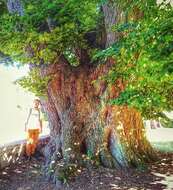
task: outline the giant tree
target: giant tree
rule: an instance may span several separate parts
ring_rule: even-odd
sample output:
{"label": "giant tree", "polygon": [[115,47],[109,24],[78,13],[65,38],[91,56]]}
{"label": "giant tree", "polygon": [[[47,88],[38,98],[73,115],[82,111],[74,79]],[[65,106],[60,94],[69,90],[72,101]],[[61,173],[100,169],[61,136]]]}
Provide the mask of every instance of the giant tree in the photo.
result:
{"label": "giant tree", "polygon": [[[22,64],[30,64],[31,73],[18,82],[23,86],[42,98],[42,104],[49,120],[51,132],[50,133],[51,139],[45,150],[47,171],[50,175],[62,177],[62,169],[67,168],[71,171],[77,167],[90,164],[100,164],[112,168],[126,168],[132,165],[137,166],[151,160],[153,156],[153,150],[146,139],[142,118],[149,118],[158,117],[162,110],[172,110],[172,102],[170,96],[172,92],[171,48],[172,10],[170,6],[164,4],[159,6],[155,1],[143,1],[131,0],[127,1],[121,0],[114,1],[88,0],[83,1],[73,0],[45,0],[31,1],[8,0],[2,2],[3,10],[0,14],[0,51]],[[157,82],[158,77],[162,77],[160,82]],[[63,163],[63,168],[59,163]]]}

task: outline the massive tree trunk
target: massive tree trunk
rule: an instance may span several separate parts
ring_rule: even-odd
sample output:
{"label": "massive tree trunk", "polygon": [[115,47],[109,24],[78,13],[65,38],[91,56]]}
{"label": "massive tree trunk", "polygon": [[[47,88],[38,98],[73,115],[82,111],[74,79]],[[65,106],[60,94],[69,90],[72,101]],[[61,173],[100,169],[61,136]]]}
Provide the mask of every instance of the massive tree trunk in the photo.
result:
{"label": "massive tree trunk", "polygon": [[42,68],[42,75],[51,75],[54,76],[48,86],[48,99],[44,102],[49,118],[51,129],[51,140],[46,150],[47,162],[45,167],[60,176],[59,166],[57,161],[61,160],[65,165],[75,163],[79,166],[94,163],[99,163],[107,167],[114,168],[126,168],[131,164],[135,164],[137,165],[151,158],[152,150],[145,137],[144,129],[141,114],[134,109],[131,109],[126,106],[110,106],[105,103],[112,97],[117,97],[120,92],[124,87],[120,80],[116,82],[116,87],[108,85],[98,77],[107,73],[114,62],[109,61],[107,64],[99,66],[92,66],[88,64],[82,65],[74,68],[68,64],[64,57],[60,57],[55,64]]}
{"label": "massive tree trunk", "polygon": [[[141,115],[137,110],[123,106],[111,106],[107,104],[108,100],[118,97],[120,92],[124,90],[124,85],[120,79],[116,81],[113,85],[108,84],[99,77],[107,74],[116,61],[112,59],[108,59],[104,65],[93,65],[89,63],[87,59],[81,63],[78,67],[71,66],[65,58],[62,56],[55,61],[55,63],[48,66],[42,66],[41,70],[42,76],[52,76],[52,80],[48,84],[47,92],[48,98],[42,102],[46,112],[47,112],[50,124],[51,134],[51,140],[45,150],[46,158],[46,171],[49,177],[53,176],[56,182],[57,176],[61,179],[67,177],[64,168],[69,169],[68,172],[73,171],[72,167],[77,167],[82,165],[95,164],[100,164],[112,168],[126,168],[132,165],[137,165],[150,160],[153,154],[153,151],[145,136],[145,132]],[[120,19],[118,11],[114,12],[112,6],[110,8],[106,3],[103,7],[105,18],[104,22],[107,27],[106,32],[107,39],[105,43],[106,48],[117,41],[118,36],[109,29]]]}

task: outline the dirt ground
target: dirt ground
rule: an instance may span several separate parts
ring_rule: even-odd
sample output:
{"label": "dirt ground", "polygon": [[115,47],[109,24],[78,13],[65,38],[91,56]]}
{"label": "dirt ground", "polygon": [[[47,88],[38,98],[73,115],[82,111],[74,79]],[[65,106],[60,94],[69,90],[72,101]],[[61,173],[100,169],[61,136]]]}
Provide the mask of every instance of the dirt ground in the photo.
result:
{"label": "dirt ground", "polygon": [[[129,169],[128,171],[117,171],[101,167],[97,168],[84,169],[81,171],[79,171],[79,175],[71,179],[68,184],[66,184],[58,189],[65,190],[126,190],[173,190],[173,154],[161,154],[157,162],[149,165],[145,171],[133,169]],[[45,180],[43,176],[41,166],[44,163],[35,159],[31,161],[23,160],[16,164],[12,166],[6,168],[0,172],[0,190],[57,190],[58,188],[52,183]]]}

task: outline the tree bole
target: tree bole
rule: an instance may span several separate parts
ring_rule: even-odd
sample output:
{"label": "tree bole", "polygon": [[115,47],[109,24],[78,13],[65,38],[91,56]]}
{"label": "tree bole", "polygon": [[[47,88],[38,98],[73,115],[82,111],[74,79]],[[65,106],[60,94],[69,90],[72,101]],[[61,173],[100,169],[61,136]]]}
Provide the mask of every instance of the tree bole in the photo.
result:
{"label": "tree bole", "polygon": [[[57,170],[58,160],[62,162],[66,165],[74,163],[78,166],[77,167],[90,164],[99,164],[107,167],[120,169],[127,168],[132,165],[139,165],[151,159],[153,155],[153,151],[145,136],[144,128],[141,115],[135,109],[129,108],[126,106],[111,106],[107,104],[108,100],[112,97],[116,97],[119,92],[109,86],[106,82],[101,80],[99,76],[107,73],[113,64],[109,62],[105,65],[93,66],[87,64],[79,66],[75,68],[66,64],[63,60],[47,67],[42,68],[42,73],[54,76],[48,85],[48,97],[45,103],[43,104],[47,113],[50,122],[51,136],[51,141],[47,148],[46,158],[47,158],[46,167],[50,167],[53,173]],[[53,142],[54,146],[54,149],[50,151]]]}

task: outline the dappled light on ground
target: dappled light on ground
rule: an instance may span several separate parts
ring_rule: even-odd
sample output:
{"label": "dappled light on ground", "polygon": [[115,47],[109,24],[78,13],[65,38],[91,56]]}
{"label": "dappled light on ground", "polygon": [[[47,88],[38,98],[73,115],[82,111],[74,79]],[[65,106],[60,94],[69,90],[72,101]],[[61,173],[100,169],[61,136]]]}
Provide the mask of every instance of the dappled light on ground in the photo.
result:
{"label": "dappled light on ground", "polygon": [[24,145],[23,143],[19,144],[14,144],[14,143],[11,145],[1,147],[0,145],[0,167],[1,169],[11,164],[13,164],[19,160],[23,153],[24,149]]}
{"label": "dappled light on ground", "polygon": [[[159,156],[159,160],[154,164],[150,164],[144,171],[142,168],[139,170],[135,170],[131,169],[126,172],[112,170],[104,168],[96,168],[93,170],[84,170],[81,175],[75,178],[75,182],[71,182],[69,186],[71,190],[75,189],[79,190],[80,189],[93,189],[106,190],[104,189],[117,190],[168,190],[172,190],[173,188],[173,183],[172,185],[173,177],[173,155],[169,154],[170,155],[165,155]],[[68,190],[68,187],[66,187],[66,190]]]}
{"label": "dappled light on ground", "polygon": [[[65,184],[65,186],[60,188],[62,190],[106,190],[104,189],[111,190],[173,190],[173,154],[165,154],[163,155],[159,155],[158,161],[154,164],[149,164],[148,168],[133,169],[129,169],[126,171],[114,170],[102,167],[96,168],[82,169],[78,174],[78,176],[71,178],[68,184]],[[42,171],[41,165],[43,161],[39,161],[36,159],[34,159],[30,162],[25,160],[19,161],[17,165],[9,167],[0,172],[0,189],[7,190],[57,190],[54,184],[49,182],[45,181]]]}
{"label": "dappled light on ground", "polygon": [[7,190],[50,190],[54,190],[54,185],[49,183],[45,182],[43,178],[40,164],[43,163],[38,161],[35,159],[31,161],[33,162],[29,162],[24,159],[24,160],[19,161],[17,165],[14,165],[10,167],[6,167],[3,171],[0,172],[0,189]]}

